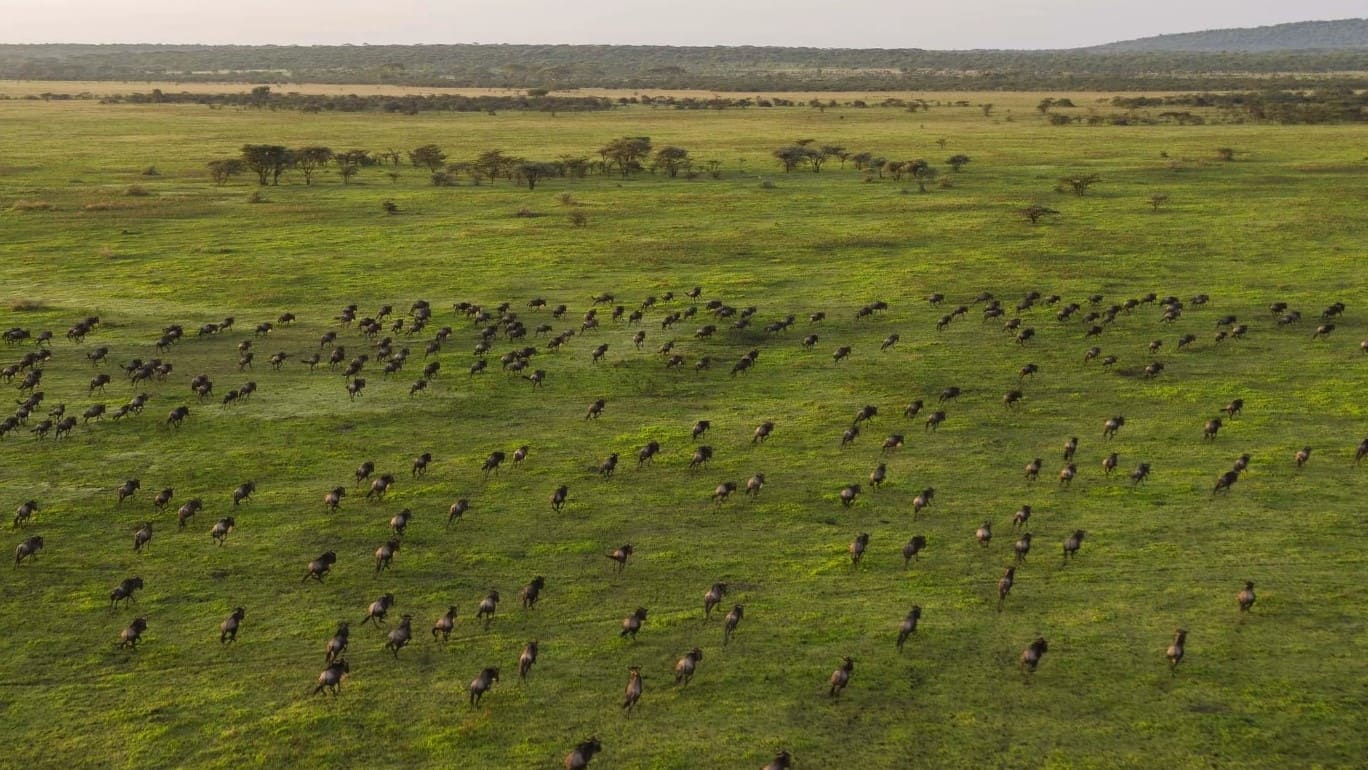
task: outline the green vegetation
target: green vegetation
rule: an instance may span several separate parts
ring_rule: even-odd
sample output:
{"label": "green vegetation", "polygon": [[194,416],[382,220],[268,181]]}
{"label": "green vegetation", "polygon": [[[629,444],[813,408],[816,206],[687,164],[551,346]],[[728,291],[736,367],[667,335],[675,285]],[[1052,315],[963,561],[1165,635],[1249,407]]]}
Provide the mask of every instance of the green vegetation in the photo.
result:
{"label": "green vegetation", "polygon": [[[27,767],[552,767],[591,733],[603,740],[594,767],[759,767],[783,746],[801,767],[1348,767],[1362,763],[1368,652],[1359,542],[1368,469],[1352,462],[1368,413],[1364,247],[1362,128],[1345,125],[1051,126],[1036,109],[1042,95],[993,94],[993,109],[667,111],[641,106],[584,113],[329,114],[17,100],[0,102],[1,329],[54,330],[40,413],[0,440],[0,504],[42,506],[4,542],[44,536],[44,549],[0,580],[0,702],[6,733]],[[430,145],[454,163],[499,170],[512,158],[603,160],[608,173],[545,177],[532,189],[463,173],[440,187],[406,153]],[[529,329],[525,341],[494,336],[486,373],[467,375],[480,324],[452,306],[508,304]],[[143,414],[80,423],[61,441],[29,433],[56,403],[78,417],[95,402],[119,407],[140,390],[153,395]],[[414,641],[395,658],[362,616],[386,592],[413,618]],[[336,623],[351,621],[350,675],[337,698],[311,695]],[[340,373],[304,364],[331,330],[350,358],[366,352],[365,389],[352,400]],[[1000,613],[995,583],[1012,559],[1011,514],[1030,503],[1035,545]],[[273,187],[275,149],[250,170],[243,148],[334,148],[310,179],[287,167]],[[365,459],[398,480],[382,502],[367,501],[352,472]],[[794,145],[828,155],[820,173],[785,173],[774,149]],[[389,569],[377,575],[373,556],[402,508],[414,513]],[[1153,292],[1186,305],[1171,325],[1156,302],[1119,311],[1111,324],[1083,318]],[[536,325],[578,329],[596,294],[599,325],[550,352]],[[172,361],[173,371],[133,387],[118,367],[136,358]],[[546,371],[541,387],[501,369],[500,356],[528,344],[540,350],[521,374]],[[941,173],[918,195],[912,170],[895,180],[889,159],[923,159]],[[358,320],[394,306],[373,340],[334,319],[355,302]],[[386,335],[412,352],[402,371],[385,377],[375,345]],[[765,473],[759,497],[712,502],[715,487]],[[843,507],[838,493],[884,462],[888,482]],[[109,591],[135,574],[146,582],[134,605],[109,611]],[[688,688],[673,686],[673,664],[696,645],[705,653]],[[1031,290],[1083,306],[1066,322],[1043,299],[1019,313],[1013,308]],[[1232,490],[1213,497],[1215,479],[1246,451],[1254,461]],[[1237,396],[1245,410],[1205,442],[1202,424]],[[1039,634],[1050,644],[1033,676],[1018,672],[1017,657]],[[934,433],[902,410],[916,398],[948,415]],[[1078,435],[1077,479],[1058,485],[1061,445]],[[527,444],[527,461],[482,474],[487,455]],[[308,561],[331,549],[339,558],[326,580],[301,582]],[[631,665],[646,676],[630,720],[619,708]],[[488,665],[502,677],[472,709],[465,688]],[[1188,630],[1185,662],[1171,675],[1164,651],[1178,626]],[[453,603],[460,610],[449,644],[433,641],[430,625]],[[541,642],[537,668],[519,685],[515,662],[528,639]],[[826,692],[843,655],[854,659],[853,676],[837,703]],[[121,631],[140,615],[148,624],[136,651],[114,649]],[[722,608],[703,621],[703,594],[715,580],[730,583]],[[1322,307],[1346,302],[1333,334],[1312,340]],[[246,610],[235,644],[219,644],[219,624],[239,605]],[[547,579],[535,611],[519,607],[518,590],[538,574]],[[880,408],[848,449],[841,436],[863,405]],[[339,148],[359,148],[378,161],[342,175]],[[622,620],[640,606],[650,611],[635,641],[618,638]],[[720,613],[736,602],[747,612],[725,648]],[[1213,340],[1226,314],[1249,326],[1243,339]],[[1242,617],[1234,597],[1247,579],[1257,582],[1258,602]],[[492,588],[504,597],[487,629],[475,609]],[[62,332],[91,314],[102,323],[78,345]],[[1076,528],[1088,533],[1073,563],[1062,564],[1061,545]],[[900,653],[898,625],[914,603],[924,612]],[[615,304],[630,313],[655,296],[640,326],[610,319]],[[410,337],[414,301],[430,301],[433,320]],[[0,367],[37,349],[30,341],[0,346]],[[1305,318],[1282,327],[1267,307],[1281,300]],[[205,507],[178,530],[174,509],[198,496]],[[907,570],[900,548],[919,533],[928,545]],[[188,385],[200,373],[213,379],[215,397],[201,402]],[[1002,299],[1005,317],[984,320],[981,291]],[[621,573],[605,555],[628,542],[636,551]],[[1022,345],[1004,324],[1018,315],[1036,334]],[[846,548],[863,531],[871,536],[858,570]],[[537,297],[570,308],[561,320],[528,305]],[[209,531],[225,515],[238,525],[218,547]],[[257,392],[228,407],[221,397],[251,380]],[[687,469],[696,445],[716,450],[705,468]],[[661,319],[694,304],[698,315],[662,330]],[[143,489],[119,505],[113,490],[132,477]],[[409,391],[431,361],[442,368],[421,393]],[[1031,205],[1060,212],[1030,225],[1019,212]],[[635,451],[654,440],[662,453],[638,469]],[[443,325],[454,331],[436,355],[422,352]],[[591,470],[616,451],[622,459],[611,479]],[[1080,112],[1096,108],[1099,95],[1067,92]],[[1080,198],[1057,180],[1100,179]],[[149,520],[154,538],[136,554],[133,533]],[[931,486],[935,503],[913,518],[913,499]],[[728,373],[751,348],[761,351],[751,371]],[[248,479],[257,491],[235,508],[230,493]],[[447,529],[448,507],[463,497],[471,508]],[[1103,420],[1125,415],[1115,439],[1102,439]],[[570,487],[563,512],[547,502],[558,484]],[[973,537],[985,519],[996,534],[986,550]],[[1022,479],[1031,458],[1045,459],[1039,482]],[[348,491],[333,514],[323,496],[337,485]],[[151,506],[163,487],[176,490],[166,513]],[[1126,476],[1143,461],[1152,475],[1134,488]],[[241,372],[239,344],[249,339],[255,361]],[[752,445],[752,430],[769,419],[774,435]],[[108,345],[109,363],[93,366],[85,354]],[[88,388],[97,371],[113,376],[104,393]],[[1118,362],[1083,361],[1094,344]],[[1111,478],[1100,467],[1110,450],[1121,454]],[[422,477],[409,470],[422,452],[433,454]],[[178,429],[166,419],[181,404],[191,409]],[[187,333],[158,351],[169,324]],[[689,427],[702,418],[713,428],[694,442]],[[1310,444],[1314,455],[1298,470],[1292,454]],[[21,373],[0,390],[16,402]],[[232,315],[231,330],[196,335]],[[934,327],[962,303],[969,314]]]}

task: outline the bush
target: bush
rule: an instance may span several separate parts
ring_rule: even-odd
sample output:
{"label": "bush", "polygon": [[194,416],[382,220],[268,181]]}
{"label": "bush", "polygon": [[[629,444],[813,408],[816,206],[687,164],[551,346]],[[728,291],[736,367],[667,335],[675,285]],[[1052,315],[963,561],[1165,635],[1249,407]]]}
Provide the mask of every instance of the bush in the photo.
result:
{"label": "bush", "polygon": [[560,204],[566,206],[575,206],[579,204],[569,192],[562,192],[557,198]]}
{"label": "bush", "polygon": [[149,190],[139,185],[131,185],[125,188],[124,195],[131,197],[148,197],[154,194]]}
{"label": "bush", "polygon": [[588,220],[587,215],[582,210],[574,210],[569,213],[568,217],[571,224],[576,227],[582,227],[586,225]]}
{"label": "bush", "polygon": [[248,196],[247,201],[250,204],[258,204],[267,202],[265,196],[260,191],[256,191]]}
{"label": "bush", "polygon": [[520,208],[515,212],[514,216],[520,218],[535,218],[541,216],[541,214],[532,210],[528,207],[525,206]]}
{"label": "bush", "polygon": [[398,207],[396,203],[391,200],[386,200],[382,202],[382,209],[389,215],[395,215],[398,211]]}
{"label": "bush", "polygon": [[54,204],[44,201],[39,201],[17,200],[10,208],[11,211],[49,211],[57,208]]}
{"label": "bush", "polygon": [[49,307],[45,301],[21,298],[10,301],[8,308],[14,312],[32,312],[45,310]]}
{"label": "bush", "polygon": [[156,166],[153,165],[148,167],[141,172],[141,175],[147,177],[156,177],[160,176],[160,173]]}

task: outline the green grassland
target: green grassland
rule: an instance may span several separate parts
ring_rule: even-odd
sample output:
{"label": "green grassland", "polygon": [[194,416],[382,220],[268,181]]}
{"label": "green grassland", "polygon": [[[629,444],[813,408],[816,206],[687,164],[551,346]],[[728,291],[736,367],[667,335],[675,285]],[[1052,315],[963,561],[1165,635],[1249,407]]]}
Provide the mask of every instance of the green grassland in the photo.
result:
{"label": "green grassland", "polygon": [[[0,328],[52,329],[58,337],[40,389],[77,415],[92,402],[119,406],[136,392],[115,368],[107,394],[87,394],[87,350],[107,344],[113,363],[151,357],[162,326],[182,323],[189,334],[162,356],[175,365],[143,415],[81,426],[60,442],[17,430],[0,440],[0,505],[39,500],[43,510],[5,542],[45,536],[37,561],[0,569],[0,710],[11,767],[553,767],[589,733],[605,743],[594,767],[758,767],[785,746],[803,767],[1355,767],[1368,755],[1368,617],[1363,586],[1366,466],[1353,466],[1354,446],[1368,434],[1368,270],[1364,270],[1368,137],[1360,126],[1049,127],[1026,98],[994,93],[997,110],[787,109],[694,112],[634,107],[601,114],[338,115],[13,101],[0,104]],[[261,189],[242,179],[216,188],[203,167],[247,143],[405,149],[436,142],[457,160],[494,148],[537,159],[585,153],[626,134],[723,162],[723,179],[608,178],[437,188],[408,166],[394,182],[372,168],[344,187],[333,173]],[[508,302],[530,328],[551,318],[525,306],[537,295],[571,308],[555,329],[576,328],[592,294],[609,291],[631,310],[649,295],[676,297],[645,314],[646,346],[632,348],[633,327],[610,321],[531,363],[549,372],[543,390],[498,371],[468,377],[477,330],[451,304]],[[372,361],[365,394],[350,402],[341,375],[292,361],[272,372],[269,354],[308,355],[330,328],[353,356],[371,343],[333,320],[343,305],[404,310],[421,298],[436,310],[403,372],[386,379]],[[1095,340],[1042,305],[1021,315],[1038,336],[1022,347],[971,300],[990,290],[1011,310],[1027,290],[1103,307],[1148,293],[1212,299],[1165,326],[1155,304],[1122,314]],[[804,137],[895,158],[973,157],[947,188],[873,180],[831,161],[821,173],[784,174],[769,152]],[[358,624],[371,600],[389,591],[414,619],[415,641],[393,659],[381,631]],[[658,322],[697,284],[706,300],[759,309],[747,330],[700,315],[667,331]],[[351,673],[338,698],[310,695],[337,621],[352,622]],[[1010,516],[1030,503],[1036,545],[1001,613],[995,583],[1012,558]],[[747,616],[726,648],[718,615],[703,622],[702,593],[722,579]],[[443,325],[455,329],[428,393],[409,397],[426,341]],[[938,432],[901,416],[905,403],[963,387]],[[391,570],[377,576],[371,555],[401,507],[416,513]],[[187,382],[205,372],[220,393],[254,379],[259,392],[234,408],[194,399]],[[183,532],[150,505],[160,487],[207,504]],[[400,480],[384,502],[365,501],[351,471],[367,458]],[[256,341],[255,370],[239,373],[235,345],[286,310],[300,320]],[[769,482],[758,498],[711,503],[714,486],[761,471]],[[836,493],[883,461],[890,483],[843,509]],[[690,472],[690,425],[710,418],[714,461]],[[646,693],[630,720],[618,708],[629,664],[643,667]],[[1202,441],[1202,424],[1235,396],[1247,406],[1213,442]],[[465,686],[483,666],[502,666],[503,680],[473,709]],[[1079,476],[1069,488],[1054,482],[1066,438],[1080,436]],[[147,580],[136,605],[110,612],[107,593],[131,574]],[[525,444],[529,461],[483,479],[484,456]],[[1244,451],[1253,466],[1228,495],[1212,497],[1211,484]],[[706,654],[691,685],[674,687],[672,663],[695,644]],[[844,654],[857,661],[850,688],[833,702],[824,683]],[[881,409],[851,448],[840,449],[841,432],[865,403]],[[1189,630],[1188,657],[1173,677],[1163,653],[1177,625]],[[1051,646],[1028,682],[1015,657],[1039,633]],[[306,561],[329,549],[340,559],[326,581],[300,583]],[[450,644],[432,642],[428,625],[451,603],[461,612]],[[1214,344],[1215,319],[1232,313],[1251,328],[1245,340]],[[1057,177],[1083,172],[1102,179],[1084,198],[1054,191]],[[135,653],[113,649],[120,630],[141,614],[150,628]],[[1321,309],[1337,300],[1349,305],[1333,335],[1311,340]],[[237,644],[220,646],[217,625],[238,604],[248,611]],[[921,628],[899,655],[896,625],[914,602],[924,609]],[[939,334],[931,291],[971,310]],[[618,639],[619,621],[639,605],[651,611],[637,642]],[[488,630],[474,620],[476,603],[493,587],[505,598]],[[535,637],[542,655],[528,682],[516,681],[518,651]],[[548,585],[536,610],[518,607],[517,589],[539,573]],[[80,346],[62,338],[68,325],[96,313],[103,324]],[[1306,315],[1303,324],[1279,328],[1266,306],[1281,299]],[[1059,543],[1076,528],[1089,533],[1076,562],[1062,565]],[[899,550],[913,533],[928,537],[928,550],[906,571]],[[1233,598],[1245,579],[1258,582],[1258,604],[1241,618]],[[864,564],[852,569],[845,547],[862,530],[872,536]],[[1015,212],[1034,201],[1062,212],[1032,227]],[[210,542],[208,527],[227,514],[239,523],[223,548]],[[630,541],[638,554],[620,575],[603,554]],[[156,530],[147,553],[132,552],[132,530],[149,519]],[[655,349],[672,338],[688,365],[669,371]],[[755,371],[730,378],[730,365],[753,346],[761,351]],[[655,464],[637,469],[634,450],[654,439],[664,448]],[[611,480],[586,471],[612,451],[623,457]],[[935,504],[914,519],[910,502],[925,486],[937,489]],[[570,505],[553,514],[546,499],[558,483],[570,485]],[[194,329],[232,315],[233,331],[197,339]],[[1081,358],[1091,344],[1120,359],[1110,370]],[[113,488],[136,476],[144,490],[117,506]],[[228,494],[249,478],[259,492],[234,510]],[[448,530],[445,510],[459,496],[474,507]],[[332,515],[321,496],[338,484],[352,492]],[[1040,482],[1026,483],[1021,469],[1033,456],[1046,459]],[[768,443],[751,445],[751,430],[766,419],[778,426]],[[1154,476],[1134,489],[1125,475],[1143,460]],[[997,534],[986,551],[972,537],[985,518]],[[426,477],[409,476],[413,456],[434,454]],[[880,456],[882,438],[906,433],[907,447]],[[775,336],[761,329],[792,312],[798,324]],[[178,431],[164,417],[181,403],[193,411]],[[857,322],[856,309],[879,299],[890,309]],[[1099,462],[1117,450],[1122,472],[1106,479]],[[1102,421],[1124,414],[1121,433],[1104,442]],[[608,401],[601,420],[583,419],[594,398]],[[1010,411],[1001,396],[1019,386],[1026,400]],[[1017,369],[1030,361],[1041,373],[1018,386]],[[1299,471],[1291,455],[1306,444],[1315,454]],[[721,327],[710,341],[692,337],[704,322]],[[2,365],[33,346],[0,347]],[[1153,359],[1168,367],[1152,380],[1140,372]],[[605,362],[590,364],[592,347],[610,344]]]}

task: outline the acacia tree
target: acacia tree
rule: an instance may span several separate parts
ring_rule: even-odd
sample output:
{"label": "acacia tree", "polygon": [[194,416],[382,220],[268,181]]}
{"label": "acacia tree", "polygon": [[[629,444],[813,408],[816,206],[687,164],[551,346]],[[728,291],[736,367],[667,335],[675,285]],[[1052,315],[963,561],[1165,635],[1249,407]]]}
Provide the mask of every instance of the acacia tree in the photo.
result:
{"label": "acacia tree", "polygon": [[1100,181],[1100,176],[1093,174],[1086,175],[1078,175],[1060,178],[1059,183],[1061,188],[1069,188],[1078,196],[1083,196],[1090,187]]}
{"label": "acacia tree", "polygon": [[212,161],[207,164],[214,182],[218,185],[223,185],[232,177],[240,174],[247,169],[243,160],[236,158],[231,158]]}
{"label": "acacia tree", "polygon": [[507,155],[498,149],[493,149],[481,153],[471,164],[472,170],[488,178],[492,185],[498,176],[511,177],[513,167],[521,160]]}
{"label": "acacia tree", "polygon": [[920,192],[926,193],[926,183],[935,178],[937,174],[936,169],[931,166],[928,162],[922,159],[918,159],[906,163],[906,171],[917,181]]}
{"label": "acacia tree", "polygon": [[1043,217],[1047,215],[1059,215],[1058,211],[1044,206],[1040,204],[1032,204],[1022,209],[1018,212],[1032,223],[1030,224],[1035,224]]}
{"label": "acacia tree", "polygon": [[616,167],[625,179],[631,172],[641,168],[641,160],[649,156],[652,148],[650,137],[622,137],[611,142],[599,149],[599,153],[603,160],[605,173],[611,168]]}
{"label": "acacia tree", "polygon": [[780,161],[786,173],[791,172],[797,167],[808,161],[810,156],[808,148],[801,144],[792,144],[778,149],[773,152],[774,157]]}
{"label": "acacia tree", "polygon": [[267,184],[269,179],[271,184],[278,184],[278,178],[284,172],[291,162],[291,153],[286,147],[277,145],[253,145],[249,144],[242,147],[242,159],[246,166],[258,175],[259,184],[263,186]]}
{"label": "acacia tree", "polygon": [[444,165],[447,155],[440,147],[434,144],[428,144],[407,152],[410,162],[415,167],[424,166],[431,172],[436,172]]}
{"label": "acacia tree", "polygon": [[335,155],[329,147],[314,146],[292,151],[293,166],[303,174],[306,181],[306,186],[311,185],[311,177],[317,169],[326,165]]}
{"label": "acacia tree", "polygon": [[951,166],[956,173],[960,172],[963,166],[968,164],[972,160],[969,156],[962,154],[957,154],[947,159],[946,163]]}
{"label": "acacia tree", "polygon": [[522,161],[513,166],[513,172],[517,177],[526,182],[529,190],[534,190],[537,183],[543,179],[559,176],[562,167],[553,163],[526,161]]}
{"label": "acacia tree", "polygon": [[366,150],[356,149],[336,154],[333,159],[338,167],[338,171],[343,180],[343,184],[349,184],[350,180],[356,175],[363,166],[373,165],[375,161]]}
{"label": "acacia tree", "polygon": [[654,166],[663,169],[670,178],[675,178],[681,169],[686,169],[692,164],[688,151],[683,148],[672,146],[663,146],[656,150],[654,157]]}

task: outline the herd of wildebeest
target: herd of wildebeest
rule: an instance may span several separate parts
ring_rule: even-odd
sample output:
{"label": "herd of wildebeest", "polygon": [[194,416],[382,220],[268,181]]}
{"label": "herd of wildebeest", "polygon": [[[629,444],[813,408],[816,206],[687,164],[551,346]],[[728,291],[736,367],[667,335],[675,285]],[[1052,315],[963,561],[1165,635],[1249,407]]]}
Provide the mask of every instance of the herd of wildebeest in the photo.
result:
{"label": "herd of wildebeest", "polygon": [[[594,338],[605,323],[630,333],[630,349],[647,358],[648,323],[667,337],[686,324],[699,342],[760,324],[756,307],[735,307],[696,288],[649,297],[629,308],[609,293],[595,295],[576,325],[566,323],[569,307],[537,297],[516,310],[513,303],[454,303],[455,322],[438,327],[432,304],[421,299],[399,314],[388,304],[367,315],[351,304],[334,317],[309,351],[266,351],[264,373],[253,374],[275,330],[300,323],[292,312],[253,325],[236,346],[236,360],[223,363],[243,377],[264,377],[291,365],[338,375],[348,400],[367,398],[367,377],[397,378],[421,366],[421,375],[408,386],[409,398],[423,398],[441,372],[440,354],[469,338],[474,347],[464,377],[492,376],[495,363],[509,380],[537,390],[554,381],[551,366],[577,338]],[[0,368],[0,381],[18,387],[17,409],[0,422],[4,451],[24,451],[11,434],[58,442],[103,422],[139,419],[154,397],[141,389],[157,382],[157,400],[170,400],[164,419],[167,430],[192,430],[197,412],[212,406],[227,410],[252,402],[259,388],[254,379],[221,391],[207,372],[185,378],[185,388],[169,383],[176,371],[169,356],[178,348],[237,331],[234,317],[195,326],[167,325],[153,341],[154,358],[130,358],[87,339],[100,333],[102,319],[92,316],[70,325],[64,351],[52,330],[13,327],[2,335],[15,360]],[[941,315],[928,334],[938,334],[976,309],[985,323],[999,323],[1027,360],[1038,331],[1024,319],[1047,307],[1059,325],[1048,332],[1080,338],[1083,365],[1112,367],[1119,357],[1089,344],[1122,314],[1152,313],[1159,328],[1208,305],[1208,296],[1161,298],[1153,293],[1116,303],[1098,294],[1074,302],[1032,291],[1013,304],[985,292]],[[173,488],[151,493],[152,518],[135,528],[131,547],[142,552],[157,535],[156,517],[174,509],[177,529],[184,530],[205,505],[201,497],[185,498]],[[366,500],[383,500],[399,479],[367,460],[348,473],[356,486],[338,485],[322,494],[323,508],[335,513],[348,495],[364,488]],[[43,390],[45,368],[64,361],[90,369],[86,391],[67,395],[92,401],[83,408],[54,402]],[[1023,505],[1012,518],[1014,563],[996,581],[997,607],[1001,611],[1033,546],[1030,505]],[[324,647],[326,665],[312,692],[338,694],[351,666],[347,659],[351,625],[342,621]],[[902,418],[920,423],[924,432],[936,432],[963,391],[951,385],[940,392],[933,406],[916,399],[902,407]],[[373,552],[376,575],[391,568],[414,513],[406,508],[390,518],[391,536]],[[681,442],[693,442],[689,470],[705,468],[715,452],[705,441],[712,422],[704,418],[680,429]],[[1224,314],[1211,319],[1212,346],[1236,344],[1250,333],[1255,320]],[[713,370],[714,358],[701,354],[690,363],[671,338],[653,349],[664,369]],[[1260,333],[1301,329],[1301,312],[1280,301],[1270,305]],[[713,490],[712,501],[721,507],[737,492],[757,498],[767,482],[762,472],[744,481],[724,481]],[[490,452],[480,470],[486,476],[527,462],[536,441],[507,452]],[[840,450],[852,445],[881,413],[873,404],[860,407],[840,437]],[[1223,426],[1240,416],[1245,402],[1237,396],[1201,426],[1204,440],[1215,441]],[[1321,311],[1310,340],[1327,345],[1346,306],[1338,301]],[[340,556],[332,550],[301,561],[303,582],[324,580]],[[395,659],[412,640],[414,616],[403,613],[384,644]],[[119,581],[109,593],[110,610],[135,602],[144,579],[132,575]],[[1231,492],[1252,459],[1245,453],[1216,477],[1210,495]],[[33,568],[46,544],[42,534],[26,536],[15,550],[15,567]],[[1025,399],[1024,384],[1041,370],[1029,361],[1015,371],[1017,386],[1001,397],[1005,409],[1015,409]],[[565,768],[585,768],[603,747],[598,737],[589,737],[565,756]],[[1058,485],[1069,486],[1080,471],[1074,460],[1080,439],[1071,436],[1063,443]],[[500,666],[483,668],[467,687],[472,707],[500,680]],[[786,333],[801,321],[790,313],[762,325],[771,345],[793,345]],[[1024,676],[1032,674],[1050,647],[1043,636],[1030,640],[1018,659]],[[41,500],[27,499],[16,507],[14,529],[35,528],[46,508]],[[820,344],[826,311],[806,313],[800,346],[810,351]],[[687,686],[705,657],[695,646],[677,660],[673,681]],[[629,716],[644,694],[641,668],[631,665],[621,707]],[[144,493],[140,478],[110,484],[117,506],[136,505]],[[139,615],[119,633],[116,647],[135,651],[151,620]],[[829,678],[827,693],[834,700],[851,682],[855,661],[845,656]],[[221,644],[235,643],[249,613],[239,606],[219,626]],[[387,592],[370,604],[362,623],[385,624],[397,600]],[[625,571],[636,551],[631,543],[604,545],[611,570]],[[1200,342],[1196,334],[1184,334],[1172,342],[1158,337],[1147,345],[1151,358],[1172,347],[1175,353]],[[447,641],[456,627],[457,606],[448,606],[430,628],[434,640]],[[898,625],[895,642],[898,651],[916,631],[923,608],[913,605]],[[762,350],[757,346],[729,364],[729,377],[745,376],[760,365]],[[726,602],[728,583],[717,582],[706,588],[702,608],[705,619]],[[650,617],[643,606],[622,620],[620,636],[633,641]],[[566,408],[583,409],[584,420],[610,419],[613,403],[603,398]],[[547,582],[537,575],[522,588],[518,599],[526,610],[534,609]],[[236,516],[223,516],[209,530],[212,544],[223,547],[237,526]],[[725,612],[721,644],[727,645],[746,615],[739,602]],[[502,597],[493,589],[479,602],[475,619],[489,627]],[[539,642],[530,640],[517,660],[518,677],[526,680],[537,661]],[[1172,671],[1183,661],[1187,630],[1177,629],[1165,653]],[[1105,444],[1125,428],[1126,416],[1117,414],[1099,424],[1098,440]],[[1065,563],[1080,553],[1087,533],[1079,528],[1060,544]],[[848,544],[849,561],[858,568],[869,546],[870,534],[861,532]],[[905,568],[928,546],[925,535],[915,535],[901,548]],[[1247,581],[1234,595],[1239,613],[1249,612],[1255,604],[1254,581]],[[549,493],[549,508],[560,513],[570,499],[571,488],[563,483]],[[652,440],[636,450],[637,466],[652,464],[663,448]],[[763,445],[780,427],[768,419],[756,425],[750,443]],[[607,478],[616,473],[620,454],[612,453],[588,470]],[[230,491],[235,511],[257,491],[250,479]],[[926,487],[912,501],[913,517],[934,504],[936,489]],[[467,497],[452,502],[445,525],[454,526],[472,506]],[[839,503],[851,507],[866,487],[857,483],[840,487]],[[1024,482],[1035,483],[1046,465],[1037,456],[1024,463]],[[889,303],[878,300],[856,310],[856,322],[886,311]],[[426,452],[413,459],[409,476],[423,477],[434,457]],[[1311,461],[1313,446],[1306,446],[1284,461],[1297,470]],[[985,520],[972,535],[986,549],[994,536],[992,520]],[[868,489],[877,490],[887,477],[887,464],[879,463],[868,476]],[[862,344],[836,345],[830,357],[838,367]],[[1146,482],[1153,468],[1143,461],[1128,474],[1132,486]],[[905,436],[893,432],[882,441],[881,454],[903,448]],[[1110,451],[1100,465],[1105,477],[1120,471],[1118,453]],[[1162,377],[1166,366],[1156,358],[1142,368],[1144,378]],[[766,770],[790,768],[793,756],[781,749]],[[902,340],[895,332],[868,347],[888,352]],[[611,346],[600,342],[587,351],[597,366]],[[130,390],[133,394],[121,403],[105,402],[110,390]],[[1352,452],[1356,466],[1368,456],[1367,437]],[[935,292],[922,300],[940,309],[948,299]],[[420,348],[423,364],[408,360]],[[1368,339],[1358,346],[1368,356]]]}

